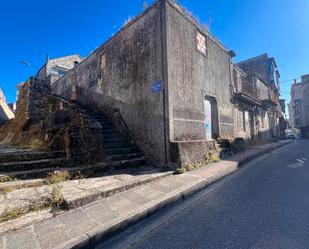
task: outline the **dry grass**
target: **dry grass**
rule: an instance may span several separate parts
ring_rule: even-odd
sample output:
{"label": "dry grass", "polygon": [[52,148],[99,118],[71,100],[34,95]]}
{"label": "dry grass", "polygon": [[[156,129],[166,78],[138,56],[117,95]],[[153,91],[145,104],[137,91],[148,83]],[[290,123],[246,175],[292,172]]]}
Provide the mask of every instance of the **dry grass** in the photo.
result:
{"label": "dry grass", "polygon": [[0,195],[4,195],[12,191],[12,189],[8,187],[1,187],[0,190]]}
{"label": "dry grass", "polygon": [[16,180],[10,176],[5,175],[1,175],[3,176],[0,176],[0,183],[7,182],[11,182]]}
{"label": "dry grass", "polygon": [[201,162],[197,163],[193,163],[185,165],[184,168],[180,168],[178,172],[180,172],[179,174],[183,173],[187,171],[191,171],[202,167],[212,163],[215,163],[220,161],[220,158],[216,155],[214,151],[209,151],[205,156],[204,154],[203,160]]}
{"label": "dry grass", "polygon": [[35,139],[31,141],[29,145],[27,145],[28,148],[36,150],[41,150],[39,149],[45,148],[45,143],[42,141],[38,139]]}
{"label": "dry grass", "polygon": [[19,208],[17,209],[15,209],[9,212],[4,215],[0,216],[0,223],[5,222],[10,220],[19,218],[20,217],[27,212],[26,210]]}
{"label": "dry grass", "polygon": [[71,177],[68,171],[56,171],[51,173],[50,173],[47,178],[47,183],[51,184],[55,184],[63,182],[68,180],[72,178]]}
{"label": "dry grass", "polygon": [[0,217],[0,223],[5,222],[10,220],[19,218],[26,214],[30,212],[35,212],[43,210],[51,206],[47,201],[43,201],[43,202],[33,204],[33,205],[28,208],[17,208],[1,216]]}
{"label": "dry grass", "polygon": [[206,154],[203,158],[203,162],[207,164],[219,162],[220,160],[220,159],[213,151],[209,151],[208,154]]}
{"label": "dry grass", "polygon": [[51,205],[55,207],[60,208],[61,206],[64,202],[64,198],[62,190],[63,186],[62,186],[58,184],[54,184],[52,190],[50,194],[50,201]]}
{"label": "dry grass", "polygon": [[62,187],[58,184],[54,184],[49,198],[47,198],[39,202],[33,204],[29,207],[25,208],[17,208],[8,212],[0,217],[0,223],[19,218],[26,214],[30,212],[36,212],[49,208],[54,208],[54,211],[58,211],[62,208],[64,207],[64,199],[62,191]]}
{"label": "dry grass", "polygon": [[184,174],[186,171],[186,169],[184,168],[177,168],[175,172],[175,174]]}

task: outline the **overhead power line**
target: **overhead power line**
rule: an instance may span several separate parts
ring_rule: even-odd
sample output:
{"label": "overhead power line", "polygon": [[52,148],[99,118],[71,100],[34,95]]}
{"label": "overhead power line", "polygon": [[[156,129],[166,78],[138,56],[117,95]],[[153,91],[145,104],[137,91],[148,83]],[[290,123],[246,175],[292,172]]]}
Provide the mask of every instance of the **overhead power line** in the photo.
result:
{"label": "overhead power line", "polygon": [[283,83],[292,81],[297,80],[302,78],[299,77],[297,78],[290,79],[284,80],[280,80],[279,83]]}

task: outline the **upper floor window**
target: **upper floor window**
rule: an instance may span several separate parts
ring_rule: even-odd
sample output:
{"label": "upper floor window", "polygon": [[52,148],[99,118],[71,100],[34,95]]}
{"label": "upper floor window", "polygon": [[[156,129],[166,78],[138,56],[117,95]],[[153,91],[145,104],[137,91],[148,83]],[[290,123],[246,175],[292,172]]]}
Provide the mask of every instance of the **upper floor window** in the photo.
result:
{"label": "upper floor window", "polygon": [[196,34],[196,47],[198,51],[199,52],[206,56],[207,54],[207,43],[206,36],[201,33],[202,32],[197,31]]}

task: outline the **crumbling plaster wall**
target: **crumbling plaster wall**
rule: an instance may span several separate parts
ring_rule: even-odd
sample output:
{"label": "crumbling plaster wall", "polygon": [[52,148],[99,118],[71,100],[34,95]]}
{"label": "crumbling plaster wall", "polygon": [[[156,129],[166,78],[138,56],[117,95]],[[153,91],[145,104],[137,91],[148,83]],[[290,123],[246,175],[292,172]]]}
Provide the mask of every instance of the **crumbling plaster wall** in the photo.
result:
{"label": "crumbling plaster wall", "polygon": [[[204,100],[205,96],[215,97],[217,103],[218,113],[217,121],[219,124],[219,131],[217,135],[224,137],[234,137],[233,112],[233,107],[231,103],[231,63],[228,51],[223,46],[213,39],[205,29],[198,24],[176,4],[171,3],[167,0],[166,5],[167,31],[167,50],[168,72],[168,83],[170,127],[170,137],[172,141],[194,141],[205,140],[204,115]],[[207,56],[203,55],[197,51],[196,31],[207,37]]]}
{"label": "crumbling plaster wall", "polygon": [[163,112],[163,92],[152,93],[151,88],[152,83],[156,81],[163,81],[162,36],[162,29],[161,2],[158,2],[141,15],[126,25],[123,29],[95,51],[86,59],[69,72],[62,78],[52,85],[52,91],[67,98],[76,98],[86,103],[93,104],[102,108],[106,108],[119,109],[120,113],[130,130],[138,145],[146,154],[151,155],[154,160],[160,163],[165,160],[165,146]]}
{"label": "crumbling plaster wall", "polygon": [[268,65],[268,56],[267,54],[263,54],[263,55],[250,59],[249,60],[238,63],[237,66],[239,67],[247,73],[251,75],[255,73],[257,73],[262,77],[265,82],[268,82],[269,78]]}

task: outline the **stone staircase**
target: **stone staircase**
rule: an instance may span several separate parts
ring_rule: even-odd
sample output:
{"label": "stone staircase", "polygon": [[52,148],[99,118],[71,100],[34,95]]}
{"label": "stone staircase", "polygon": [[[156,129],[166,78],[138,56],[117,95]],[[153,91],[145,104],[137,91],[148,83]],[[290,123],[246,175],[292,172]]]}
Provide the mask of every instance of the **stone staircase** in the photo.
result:
{"label": "stone staircase", "polygon": [[99,122],[102,126],[103,148],[103,152],[106,156],[106,162],[112,162],[123,161],[123,163],[128,165],[131,161],[134,165],[139,166],[146,164],[146,159],[144,153],[134,144],[128,131],[119,131],[112,122],[109,117],[104,114],[94,110],[87,105],[80,102],[75,101],[75,103],[83,114],[87,116],[88,120],[95,122]]}
{"label": "stone staircase", "polygon": [[61,151],[53,151],[49,152],[35,151],[27,149],[20,149],[6,145],[0,145],[0,183],[4,179],[9,179],[22,180],[40,178],[46,178],[50,172],[67,170],[72,175],[78,174],[87,176],[90,171],[92,175],[99,175],[108,170],[118,168],[123,168],[140,166],[144,166],[146,163],[146,157],[133,142],[128,132],[120,131],[116,128],[111,120],[104,114],[93,110],[88,106],[80,102],[74,102],[74,104],[87,119],[91,122],[99,122],[102,127],[98,131],[102,132],[103,142],[103,149],[104,159],[102,162],[92,165],[76,165],[71,161],[66,159],[65,153]]}
{"label": "stone staircase", "polygon": [[60,151],[45,152],[41,151],[36,151],[27,149],[23,149],[15,148],[11,146],[2,144],[0,147],[0,179],[25,179],[29,177],[33,177],[40,174],[37,172],[44,172],[45,176],[48,172],[53,171],[54,168],[60,168],[68,165],[69,161],[65,157],[64,152]]}

